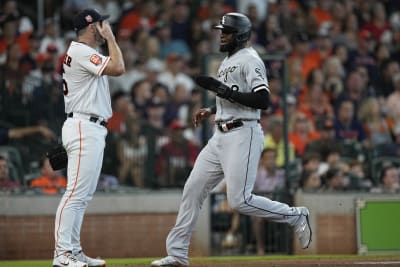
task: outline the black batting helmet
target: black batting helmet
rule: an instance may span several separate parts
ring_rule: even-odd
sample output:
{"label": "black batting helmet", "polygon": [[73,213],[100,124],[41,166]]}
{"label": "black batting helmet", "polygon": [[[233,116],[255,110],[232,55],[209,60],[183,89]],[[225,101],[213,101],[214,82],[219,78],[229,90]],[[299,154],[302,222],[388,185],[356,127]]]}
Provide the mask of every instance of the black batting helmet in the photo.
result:
{"label": "black batting helmet", "polygon": [[234,33],[236,36],[236,41],[239,43],[243,43],[249,40],[250,38],[251,30],[252,26],[250,21],[248,17],[240,13],[233,12],[229,13],[223,14],[220,24],[214,26],[213,28],[218,29],[224,30],[225,31]]}

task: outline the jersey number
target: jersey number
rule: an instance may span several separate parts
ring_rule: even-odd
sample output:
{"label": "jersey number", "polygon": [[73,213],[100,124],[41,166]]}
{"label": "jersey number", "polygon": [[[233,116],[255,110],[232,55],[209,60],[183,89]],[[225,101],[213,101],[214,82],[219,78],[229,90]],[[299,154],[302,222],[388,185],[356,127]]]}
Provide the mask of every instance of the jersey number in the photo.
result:
{"label": "jersey number", "polygon": [[[69,67],[71,67],[72,58],[68,55],[65,55],[63,62],[62,71],[62,73],[65,73],[64,68],[64,64],[68,66]],[[68,87],[67,83],[65,79],[63,79],[63,94],[66,95],[68,94]]]}
{"label": "jersey number", "polygon": [[63,84],[63,94],[66,95],[68,94],[68,87],[67,83],[65,79],[62,80]]}

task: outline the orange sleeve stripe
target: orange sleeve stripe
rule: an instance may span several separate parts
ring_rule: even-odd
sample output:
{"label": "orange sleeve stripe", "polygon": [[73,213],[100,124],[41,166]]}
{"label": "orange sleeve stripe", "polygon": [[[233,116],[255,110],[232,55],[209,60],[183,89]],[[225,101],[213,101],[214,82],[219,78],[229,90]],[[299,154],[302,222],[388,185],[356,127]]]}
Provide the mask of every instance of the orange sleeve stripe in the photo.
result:
{"label": "orange sleeve stripe", "polygon": [[110,57],[106,57],[106,61],[105,59],[104,63],[100,69],[98,73],[98,76],[101,76],[110,59]]}

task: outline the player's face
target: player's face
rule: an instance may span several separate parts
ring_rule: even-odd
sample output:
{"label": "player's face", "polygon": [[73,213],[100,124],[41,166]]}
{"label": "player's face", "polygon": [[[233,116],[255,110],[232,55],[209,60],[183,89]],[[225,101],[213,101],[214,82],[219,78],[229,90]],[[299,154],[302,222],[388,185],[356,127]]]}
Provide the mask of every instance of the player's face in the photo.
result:
{"label": "player's face", "polygon": [[226,31],[223,29],[221,30],[220,41],[220,52],[227,52],[232,51],[235,47],[236,45],[234,39],[234,34],[231,32]]}

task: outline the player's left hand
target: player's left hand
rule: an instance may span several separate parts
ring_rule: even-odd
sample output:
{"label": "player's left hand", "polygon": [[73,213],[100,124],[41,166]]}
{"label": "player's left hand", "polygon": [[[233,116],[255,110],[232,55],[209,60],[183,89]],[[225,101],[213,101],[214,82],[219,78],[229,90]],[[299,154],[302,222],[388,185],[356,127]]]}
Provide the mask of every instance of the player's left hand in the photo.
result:
{"label": "player's left hand", "polygon": [[232,95],[233,91],[231,88],[219,81],[211,77],[207,76],[198,76],[195,78],[195,82],[202,87],[206,89],[214,92],[220,97],[226,99],[230,99],[231,95]]}

